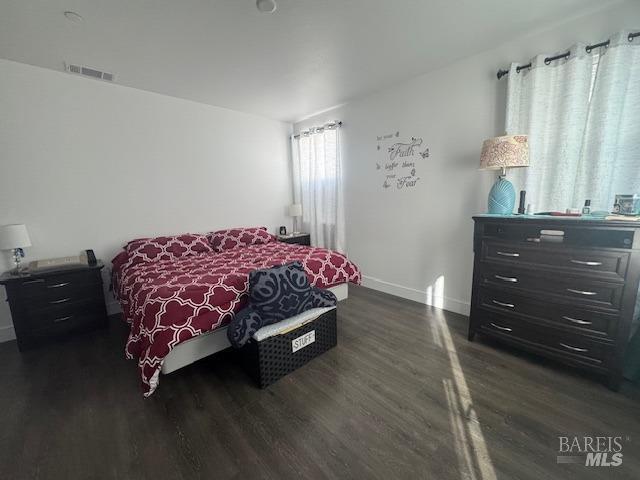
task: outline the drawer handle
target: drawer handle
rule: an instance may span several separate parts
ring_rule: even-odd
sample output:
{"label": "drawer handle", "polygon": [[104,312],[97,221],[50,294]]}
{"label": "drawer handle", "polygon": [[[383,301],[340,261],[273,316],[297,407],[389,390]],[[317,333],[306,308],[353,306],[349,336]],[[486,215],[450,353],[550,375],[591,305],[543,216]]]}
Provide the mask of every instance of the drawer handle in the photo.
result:
{"label": "drawer handle", "polygon": [[46,287],[51,289],[53,288],[57,288],[69,285],[69,282],[64,282],[62,283],[55,284],[51,285],[49,285]]}
{"label": "drawer handle", "polygon": [[64,303],[70,300],[70,298],[63,298],[63,299],[51,301],[48,303],[53,304],[57,304]]}
{"label": "drawer handle", "polygon": [[44,282],[44,279],[34,279],[36,280],[31,280],[23,282],[23,285],[33,284],[37,283],[41,283]]}
{"label": "drawer handle", "polygon": [[58,323],[66,321],[74,317],[73,316],[72,314],[71,316],[67,316],[54,319],[53,321],[54,323]]}
{"label": "drawer handle", "polygon": [[567,288],[566,290],[572,293],[578,294],[581,295],[590,296],[597,295],[597,292],[587,291],[578,290],[570,288]]}
{"label": "drawer handle", "polygon": [[491,326],[497,329],[508,332],[512,332],[512,329],[507,327],[501,326],[494,323],[490,323]]}
{"label": "drawer handle", "polygon": [[513,304],[501,302],[496,300],[492,300],[492,304],[493,303],[500,306],[508,308],[515,308],[515,305]]}
{"label": "drawer handle", "polygon": [[506,282],[517,283],[518,281],[519,280],[515,277],[508,277],[495,274],[497,275],[494,275],[495,278]]}
{"label": "drawer handle", "polygon": [[573,323],[581,325],[591,325],[592,323],[593,322],[582,320],[577,319],[567,316],[563,316],[562,318]]}
{"label": "drawer handle", "polygon": [[564,343],[560,343],[560,345],[566,349],[577,352],[583,352],[581,353],[588,352],[588,349],[571,346]]}
{"label": "drawer handle", "polygon": [[519,257],[520,255],[519,253],[511,252],[507,252],[497,251],[496,254],[501,256],[510,257]]}
{"label": "drawer handle", "polygon": [[590,261],[586,261],[571,259],[570,261],[575,264],[589,266],[601,266],[602,264],[602,262]]}

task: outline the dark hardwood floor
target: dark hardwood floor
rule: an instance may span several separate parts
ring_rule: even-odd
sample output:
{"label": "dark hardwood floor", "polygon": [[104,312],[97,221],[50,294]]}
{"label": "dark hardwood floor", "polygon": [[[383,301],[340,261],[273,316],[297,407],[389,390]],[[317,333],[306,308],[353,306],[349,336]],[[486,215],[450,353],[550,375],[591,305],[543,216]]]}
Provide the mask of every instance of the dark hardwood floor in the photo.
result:
{"label": "dark hardwood floor", "polygon": [[[233,353],[225,352],[164,377],[156,393],[149,400],[142,397],[135,363],[122,357],[127,330],[117,317],[113,317],[109,329],[84,335],[57,345],[19,354],[14,341],[0,345],[0,479],[116,479],[381,478],[480,479],[607,478],[640,478],[640,393],[628,383],[616,394],[596,381],[568,368],[479,339],[472,343],[466,340],[467,318],[363,288],[352,287],[349,299],[339,305],[339,346],[265,390],[258,390],[236,365]],[[623,464],[618,467],[591,467],[556,464],[559,435],[623,436]]]}

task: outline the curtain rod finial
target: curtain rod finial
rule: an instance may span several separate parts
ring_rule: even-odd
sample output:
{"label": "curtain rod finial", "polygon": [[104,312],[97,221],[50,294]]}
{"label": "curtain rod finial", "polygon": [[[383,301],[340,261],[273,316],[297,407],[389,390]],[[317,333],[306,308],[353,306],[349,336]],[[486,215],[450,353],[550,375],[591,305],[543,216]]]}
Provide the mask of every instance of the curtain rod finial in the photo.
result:
{"label": "curtain rod finial", "polygon": [[500,79],[504,76],[508,74],[509,72],[508,70],[500,69],[499,69],[496,76],[497,76],[498,79]]}

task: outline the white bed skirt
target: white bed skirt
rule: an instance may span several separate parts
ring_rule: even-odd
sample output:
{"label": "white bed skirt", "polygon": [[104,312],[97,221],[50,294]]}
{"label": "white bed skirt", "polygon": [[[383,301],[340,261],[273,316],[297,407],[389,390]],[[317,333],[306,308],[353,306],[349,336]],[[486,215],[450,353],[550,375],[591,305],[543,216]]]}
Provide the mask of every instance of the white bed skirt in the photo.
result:
{"label": "white bed skirt", "polygon": [[[162,374],[167,374],[179,369],[203,358],[223,350],[231,346],[227,338],[227,328],[226,326],[198,336],[181,343],[175,347],[165,358],[161,370]],[[338,301],[348,298],[348,283],[343,283],[328,289],[336,295]]]}

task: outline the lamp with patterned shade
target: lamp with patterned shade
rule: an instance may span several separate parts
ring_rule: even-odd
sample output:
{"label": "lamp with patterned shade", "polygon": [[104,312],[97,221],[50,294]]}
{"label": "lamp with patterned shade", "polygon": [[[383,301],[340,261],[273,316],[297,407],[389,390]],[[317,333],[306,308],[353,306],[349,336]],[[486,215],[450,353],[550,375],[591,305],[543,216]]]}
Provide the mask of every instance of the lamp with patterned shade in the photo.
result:
{"label": "lamp with patterned shade", "polygon": [[515,202],[515,190],[511,182],[506,179],[506,168],[529,167],[528,139],[526,135],[507,135],[489,139],[484,141],[481,154],[480,169],[490,169],[501,170],[497,180],[490,191],[488,199],[488,209],[490,214],[508,215],[513,213]]}

